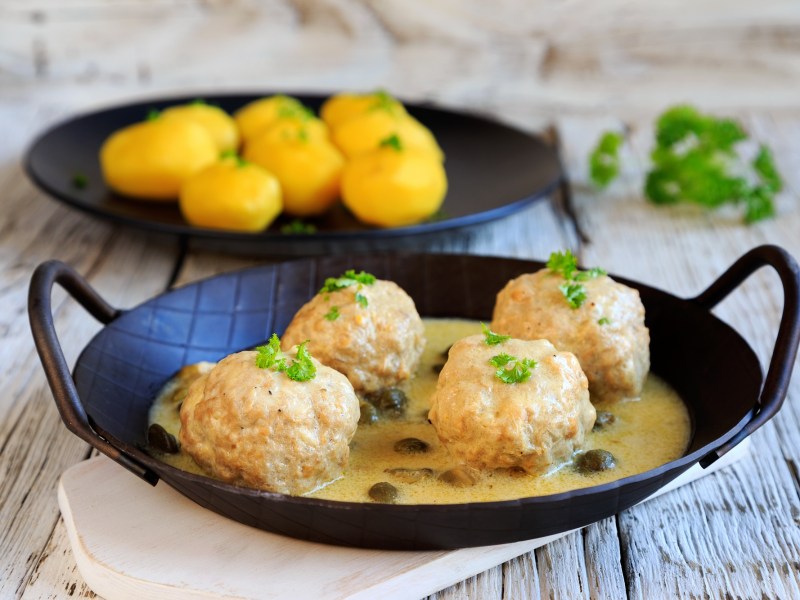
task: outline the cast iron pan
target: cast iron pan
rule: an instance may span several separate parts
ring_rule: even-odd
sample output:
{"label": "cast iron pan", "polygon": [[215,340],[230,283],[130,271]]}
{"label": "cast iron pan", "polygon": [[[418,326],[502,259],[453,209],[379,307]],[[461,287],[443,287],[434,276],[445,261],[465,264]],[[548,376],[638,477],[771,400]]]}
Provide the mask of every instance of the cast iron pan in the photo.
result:
{"label": "cast iron pan", "polygon": [[[291,218],[281,217],[265,232],[257,234],[221,231],[190,226],[181,216],[176,204],[135,201],[114,193],[103,182],[98,157],[101,144],[115,130],[144,119],[150,110],[195,101],[197,96],[160,98],[105,109],[72,118],[49,129],[36,139],[26,154],[24,162],[26,173],[39,188],[59,201],[98,217],[159,233],[177,235],[197,246],[251,254],[290,255],[338,254],[389,249],[419,250],[423,245],[435,242],[442,236],[513,214],[548,194],[560,180],[561,170],[555,150],[540,138],[480,116],[410,103],[406,104],[408,111],[432,130],[445,153],[449,187],[439,218],[411,226],[380,229],[361,224],[339,204],[320,218],[308,220],[319,229],[315,235],[283,234],[280,230]],[[201,97],[231,112],[268,93],[256,94],[214,94]],[[296,95],[298,99],[317,111],[326,96]],[[77,173],[85,176],[88,184],[78,189],[72,182]]]}
{"label": "cast iron pan", "polygon": [[[617,279],[640,290],[651,332],[652,370],[673,384],[690,409],[695,430],[685,456],[650,471],[610,483],[554,495],[499,502],[413,506],[339,502],[290,496],[241,488],[177,470],[144,453],[148,409],[159,387],[183,365],[204,359],[214,360],[264,341],[273,332],[282,333],[296,310],[318,290],[324,279],[350,268],[365,269],[381,278],[393,280],[409,292],[423,316],[490,319],[496,294],[510,278],[542,268],[540,262],[459,255],[385,255],[325,257],[263,266],[218,276],[168,292],[126,312],[111,307],[69,266],[52,260],[36,269],[30,287],[29,310],[34,339],[61,416],[73,433],[155,486],[159,478],[199,504],[237,521],[273,532],[318,542],[375,548],[412,549],[454,548],[504,543],[548,535],[587,525],[638,503],[697,462],[707,466],[769,420],[778,411],[784,399],[800,339],[800,272],[794,260],[782,249],[764,245],[747,253],[697,298],[685,299],[624,279]],[[738,334],[708,311],[764,264],[776,269],[784,289],[784,309],[766,380],[754,352]],[[61,285],[104,326],[80,355],[71,377],[54,328],[50,297],[54,282]]]}

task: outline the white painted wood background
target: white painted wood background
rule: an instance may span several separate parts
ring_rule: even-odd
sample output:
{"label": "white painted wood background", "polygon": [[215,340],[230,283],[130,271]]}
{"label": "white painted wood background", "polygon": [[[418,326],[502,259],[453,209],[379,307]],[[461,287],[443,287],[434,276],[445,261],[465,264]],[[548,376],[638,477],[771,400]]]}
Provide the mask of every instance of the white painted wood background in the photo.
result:
{"label": "white painted wood background", "polygon": [[[584,261],[683,295],[695,294],[746,249],[765,242],[779,243],[800,257],[800,4],[795,0],[624,1],[556,0],[304,0],[265,2],[250,0],[0,0],[0,307],[0,556],[0,598],[92,597],[77,572],[56,504],[55,487],[60,472],[89,454],[86,446],[61,426],[30,340],[25,309],[28,278],[37,263],[53,257],[72,263],[114,305],[126,308],[166,289],[178,256],[177,243],[94,220],[48,200],[25,179],[18,162],[32,136],[60,117],[115,102],[167,93],[257,89],[324,91],[382,86],[404,97],[481,111],[531,131],[554,125],[572,183],[578,220],[592,240],[580,245],[570,221],[548,202],[486,228],[450,249],[543,259],[554,248],[572,246]],[[754,436],[753,457],[721,473],[595,525],[437,594],[441,598],[800,598],[800,384],[796,376],[782,414]],[[640,191],[653,114],[680,100],[741,117],[757,138],[771,144],[787,183],[775,221],[744,228],[731,213],[708,214],[688,208],[660,209],[643,202]],[[741,331],[764,361],[769,357],[782,304],[775,275],[760,273],[720,307],[719,314]],[[586,187],[586,154],[602,129],[625,123],[633,129],[623,177],[602,195]],[[98,326],[60,292],[53,303],[68,359],[71,363]],[[257,261],[191,251],[177,274],[179,283]]]}

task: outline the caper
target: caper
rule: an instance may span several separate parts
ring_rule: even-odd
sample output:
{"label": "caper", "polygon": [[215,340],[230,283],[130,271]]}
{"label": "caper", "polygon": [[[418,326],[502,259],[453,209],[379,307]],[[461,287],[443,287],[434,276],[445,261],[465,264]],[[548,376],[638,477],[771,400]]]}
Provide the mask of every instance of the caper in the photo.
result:
{"label": "caper", "polygon": [[574,466],[578,472],[586,474],[608,470],[614,468],[616,465],[615,457],[610,452],[600,449],[594,449],[579,454],[575,459]]}
{"label": "caper", "polygon": [[394,447],[395,451],[402,454],[418,454],[428,452],[429,448],[429,444],[417,438],[405,438],[395,442]]}
{"label": "caper", "polygon": [[369,490],[368,494],[374,501],[384,503],[395,503],[399,494],[397,488],[388,482],[380,482],[373,485]]}
{"label": "caper", "polygon": [[611,425],[615,422],[616,418],[614,414],[610,412],[604,411],[598,411],[597,413],[595,422],[592,430],[595,432],[602,430],[607,427]]}
{"label": "caper", "polygon": [[149,426],[147,433],[147,440],[150,447],[161,452],[171,454],[176,454],[179,450],[179,445],[175,437],[164,429],[160,424],[154,423]]}
{"label": "caper", "polygon": [[429,468],[401,468],[393,468],[385,469],[385,472],[406,483],[415,483],[423,479],[428,478],[433,476],[433,470]]}
{"label": "caper", "polygon": [[467,487],[475,485],[476,479],[471,472],[462,467],[456,467],[443,472],[438,477],[439,480],[454,486],[457,487]]}
{"label": "caper", "polygon": [[367,402],[360,402],[360,411],[359,424],[371,424],[377,422],[379,419],[378,411],[373,405]]}
{"label": "caper", "polygon": [[366,400],[375,406],[380,413],[391,418],[398,418],[404,415],[408,400],[404,392],[398,388],[384,388],[366,395]]}

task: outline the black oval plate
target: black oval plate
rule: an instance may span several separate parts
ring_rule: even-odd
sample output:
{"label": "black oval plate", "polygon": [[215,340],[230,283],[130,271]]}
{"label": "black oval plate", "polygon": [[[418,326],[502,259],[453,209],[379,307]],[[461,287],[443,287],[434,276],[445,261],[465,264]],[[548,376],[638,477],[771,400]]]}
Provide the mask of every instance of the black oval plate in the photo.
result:
{"label": "black oval plate", "polygon": [[[452,231],[508,216],[549,193],[560,180],[561,172],[557,155],[551,147],[539,138],[483,117],[416,104],[406,104],[408,111],[431,129],[445,152],[449,189],[439,218],[409,227],[378,229],[361,224],[340,205],[321,218],[310,220],[318,229],[315,235],[283,234],[279,230],[289,219],[281,217],[265,232],[256,234],[225,232],[189,226],[182,218],[176,204],[164,204],[132,200],[111,191],[103,181],[97,154],[103,142],[114,130],[144,119],[149,111],[192,101],[199,97],[230,112],[270,92],[261,94],[211,95],[163,98],[123,105],[79,116],[52,127],[35,140],[25,156],[25,170],[36,185],[55,199],[96,216],[151,231],[190,237],[224,250],[260,252],[279,254],[312,254],[407,247]],[[317,111],[327,96],[296,95],[302,102]],[[77,174],[86,178],[86,185],[81,189],[73,183]]]}

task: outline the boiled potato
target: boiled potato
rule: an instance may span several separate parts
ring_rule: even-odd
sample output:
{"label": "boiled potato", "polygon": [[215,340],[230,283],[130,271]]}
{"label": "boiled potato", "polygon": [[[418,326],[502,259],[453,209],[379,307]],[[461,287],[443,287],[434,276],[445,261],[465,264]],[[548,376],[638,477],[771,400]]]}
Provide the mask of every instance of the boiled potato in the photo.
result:
{"label": "boiled potato", "polygon": [[175,106],[165,109],[161,114],[161,118],[168,119],[185,119],[196,123],[204,127],[214,140],[220,152],[235,150],[239,147],[239,134],[237,126],[232,117],[219,107],[198,101],[188,104]]}
{"label": "boiled potato", "polygon": [[383,139],[395,134],[402,140],[406,149],[426,153],[438,160],[443,160],[444,156],[434,137],[430,131],[410,115],[404,114],[396,114],[392,111],[380,109],[371,110],[350,119],[332,131],[332,140],[348,159],[352,159],[366,152],[373,151]]}
{"label": "boiled potato", "polygon": [[284,117],[276,120],[251,141],[250,143],[263,143],[262,138],[273,142],[277,142],[294,139],[312,141],[310,142],[329,141],[329,135],[328,128],[324,122],[319,119],[312,117]]}
{"label": "boiled potato", "polygon": [[377,91],[372,93],[363,94],[343,93],[335,95],[327,99],[321,107],[320,114],[323,121],[333,130],[352,118],[371,110],[389,109],[399,115],[405,114],[405,109],[401,103],[384,91]]}
{"label": "boiled potato", "polygon": [[103,144],[100,151],[100,162],[104,179],[111,188],[122,194],[148,200],[175,201],[185,180],[189,177],[218,159],[219,152],[214,141],[205,128],[190,120],[157,118],[123,128],[112,134]]}
{"label": "boiled potato", "polygon": [[242,140],[246,143],[254,139],[270,125],[280,118],[291,117],[313,117],[313,113],[297,99],[283,95],[276,95],[259,99],[249,103],[234,113],[234,119],[238,127]]}
{"label": "boiled potato", "polygon": [[346,166],[342,176],[342,201],[360,221],[382,227],[405,226],[417,223],[433,215],[441,206],[447,191],[447,178],[441,162],[433,158],[430,152],[424,152],[402,146],[399,136],[391,136],[388,142],[372,152],[363,154],[351,160]]}
{"label": "boiled potato", "polygon": [[275,176],[259,166],[245,162],[236,157],[225,158],[194,175],[185,182],[181,190],[179,204],[181,212],[190,224],[209,228],[249,232],[263,231],[278,215],[282,209],[281,189],[278,180]]}
{"label": "boiled potato", "polygon": [[284,209],[286,213],[301,217],[318,215],[326,211],[339,197],[341,174],[344,164],[344,160],[341,154],[331,143],[324,140],[316,141],[301,138],[273,140],[266,136],[257,139],[245,147],[245,159],[263,167],[274,174],[280,182],[283,193]]}

